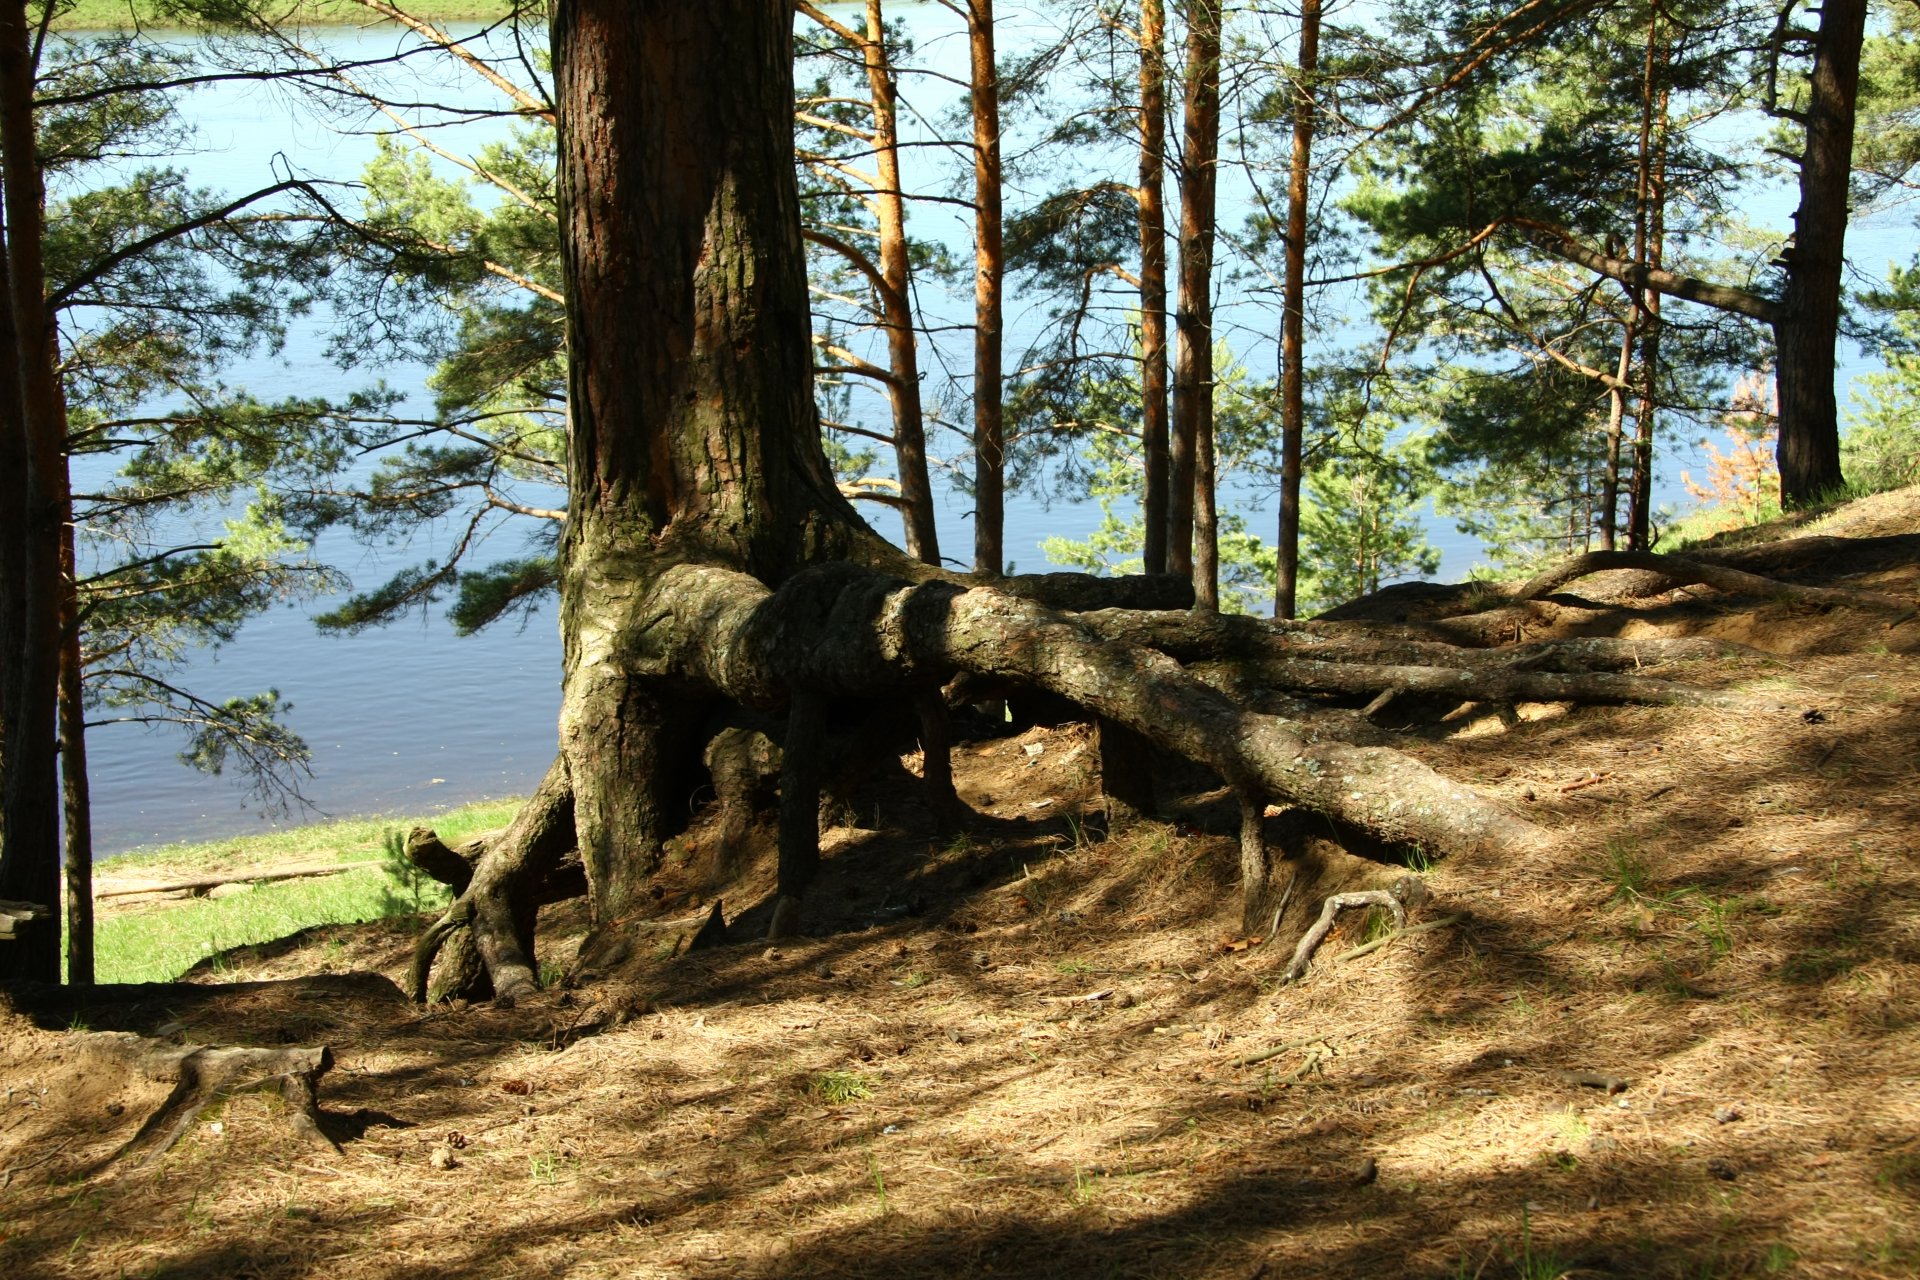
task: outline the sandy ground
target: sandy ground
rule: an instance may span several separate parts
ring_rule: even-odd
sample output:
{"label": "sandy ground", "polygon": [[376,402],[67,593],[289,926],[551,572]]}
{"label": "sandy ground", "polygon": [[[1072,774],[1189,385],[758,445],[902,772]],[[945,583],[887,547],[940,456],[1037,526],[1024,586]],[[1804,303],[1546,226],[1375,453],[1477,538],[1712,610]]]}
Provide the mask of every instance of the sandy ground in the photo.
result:
{"label": "sandy ground", "polygon": [[[543,960],[566,979],[519,1007],[416,1007],[393,988],[420,920],[343,928],[226,956],[225,983],[113,991],[83,1010],[0,1013],[0,1276],[62,1276],[1486,1276],[1920,1276],[1920,623],[1691,591],[1557,612],[1566,633],[1716,637],[1762,651],[1646,672],[1774,695],[1771,711],[1551,706],[1403,714],[1405,748],[1550,829],[1551,845],[1522,866],[1460,857],[1423,869],[1434,897],[1414,921],[1456,920],[1347,960],[1371,924],[1349,914],[1301,983],[1279,984],[1287,952],[1344,859],[1307,822],[1275,818],[1276,882],[1302,877],[1272,943],[1240,937],[1230,805],[1169,767],[1169,817],[1104,832],[1088,730],[1072,724],[966,743],[955,756],[960,791],[979,816],[966,838],[936,839],[915,804],[885,786],[855,793],[810,900],[809,938],[771,948],[759,940],[771,878],[764,851],[736,874],[695,830],[660,880],[659,917],[693,917],[716,891],[745,910],[722,948],[680,954],[688,929],[629,922],[578,954],[584,923],[577,905],[542,917]],[[337,1152],[296,1144],[277,1095],[247,1094],[199,1116],[180,1145],[148,1165],[116,1156],[168,1088],[87,1048],[110,1029],[203,1044],[328,1044],[337,1059],[320,1099]],[[1838,556],[1796,580],[1914,595],[1915,565]],[[1800,534],[1883,536],[1920,530],[1912,490]]]}

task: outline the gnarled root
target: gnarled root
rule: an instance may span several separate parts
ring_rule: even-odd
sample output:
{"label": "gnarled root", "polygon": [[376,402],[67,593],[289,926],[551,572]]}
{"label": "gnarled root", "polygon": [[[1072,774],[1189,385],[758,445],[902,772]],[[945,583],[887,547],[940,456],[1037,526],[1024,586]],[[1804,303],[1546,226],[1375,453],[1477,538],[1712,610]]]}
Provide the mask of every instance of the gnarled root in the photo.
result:
{"label": "gnarled root", "polygon": [[132,1034],[104,1033],[96,1040],[114,1056],[125,1059],[154,1080],[175,1079],[173,1091],[114,1158],[118,1159],[144,1152],[139,1161],[144,1167],[177,1144],[204,1109],[240,1093],[269,1090],[279,1093],[286,1103],[285,1122],[302,1143],[337,1152],[337,1146],[320,1128],[317,1095],[319,1078],[331,1068],[334,1059],[326,1046],[277,1048],[219,1047],[156,1047],[153,1042]]}
{"label": "gnarled root", "polygon": [[1282,976],[1282,982],[1294,982],[1304,976],[1313,955],[1331,930],[1339,911],[1364,906],[1384,907],[1392,914],[1396,929],[1406,928],[1408,906],[1419,906],[1427,900],[1428,891],[1417,877],[1405,876],[1387,890],[1370,890],[1333,894],[1324,901],[1320,917],[1300,940],[1289,964]]}
{"label": "gnarled root", "polygon": [[1894,614],[1890,627],[1919,613],[1914,600],[1879,593],[1799,586],[1745,571],[1687,558],[1648,552],[1596,551],[1576,556],[1522,584],[1514,593],[1515,600],[1536,600],[1588,574],[1617,569],[1643,570],[1659,575],[1672,587],[1700,584],[1733,594],[1772,596],[1808,604],[1871,609]]}
{"label": "gnarled root", "polygon": [[572,796],[565,758],[558,757],[537,790],[498,839],[489,843],[473,867],[470,881],[445,914],[415,946],[406,993],[417,1002],[429,997],[428,975],[436,955],[449,946],[458,954],[460,934],[465,930],[480,964],[462,963],[459,983],[433,983],[434,998],[483,998],[488,993],[477,981],[483,973],[496,997],[518,998],[537,992],[533,929],[538,906],[586,892],[578,863],[568,864],[566,856],[574,847]]}

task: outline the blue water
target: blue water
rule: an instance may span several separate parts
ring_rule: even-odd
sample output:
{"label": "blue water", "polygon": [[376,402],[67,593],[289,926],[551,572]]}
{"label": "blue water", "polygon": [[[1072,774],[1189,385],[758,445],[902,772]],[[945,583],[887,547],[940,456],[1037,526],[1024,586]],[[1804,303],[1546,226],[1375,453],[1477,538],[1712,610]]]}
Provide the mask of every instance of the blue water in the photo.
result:
{"label": "blue water", "polygon": [[[506,622],[472,638],[458,638],[438,612],[352,637],[323,636],[307,618],[330,601],[279,608],[249,623],[235,643],[195,657],[183,683],[215,700],[276,687],[293,706],[287,720],[313,749],[313,776],[302,785],[310,805],[287,812],[262,811],[233,781],[205,777],[177,763],[178,735],[126,726],[102,727],[89,738],[96,847],[104,855],[147,844],[232,835],[332,814],[422,814],[477,798],[524,794],[538,781],[554,752],[560,658],[555,609],[546,604],[523,622]],[[344,134],[315,120],[282,92],[234,85],[198,94],[190,101],[201,149],[179,161],[200,185],[233,192],[262,185],[278,163],[323,177],[353,179],[375,150],[370,133]],[[419,396],[414,407],[425,411],[424,367],[402,364],[342,371],[323,357],[324,327],[296,330],[282,356],[245,363],[230,380],[272,394],[340,390],[380,379]],[[1016,498],[1007,511],[1006,555],[1019,571],[1047,569],[1039,544],[1049,535],[1084,539],[1101,521],[1093,504],[1055,504]],[[344,570],[360,590],[376,585],[398,567],[440,552],[453,531],[428,528],[411,547],[364,547],[330,532],[315,546],[317,557]],[[1271,311],[1227,298],[1222,305],[1222,328],[1237,332],[1242,357],[1258,376],[1272,374]],[[943,7],[927,4],[902,10],[922,28],[921,60],[947,75],[965,77],[965,42],[940,33],[952,22]],[[954,561],[972,559],[971,499],[947,487],[939,503],[941,549]],[[1863,263],[1910,257],[1912,232],[1904,219],[1859,231]],[[1438,577],[1454,581],[1474,566],[1479,548],[1436,521],[1428,534],[1444,555]],[[322,43],[366,57],[404,46],[403,35],[377,30],[325,33]],[[1255,531],[1271,536],[1272,508],[1244,485],[1223,494],[1223,508],[1241,511]],[[937,210],[917,232],[966,246],[969,230],[957,211]],[[468,151],[504,126],[487,122],[447,130],[441,145]],[[521,534],[509,525],[482,557],[516,555]],[[1008,320],[1016,341],[1039,321],[1015,299]],[[876,528],[898,541],[899,521],[883,508],[868,507]],[[1671,474],[1702,463],[1682,450],[1668,462]],[[959,454],[964,446],[949,434],[933,443]],[[1843,371],[1844,379],[1873,366],[1860,359]],[[370,131],[382,122],[364,118],[355,127]],[[963,420],[964,405],[953,405],[948,416]],[[964,372],[965,357],[946,362]]]}

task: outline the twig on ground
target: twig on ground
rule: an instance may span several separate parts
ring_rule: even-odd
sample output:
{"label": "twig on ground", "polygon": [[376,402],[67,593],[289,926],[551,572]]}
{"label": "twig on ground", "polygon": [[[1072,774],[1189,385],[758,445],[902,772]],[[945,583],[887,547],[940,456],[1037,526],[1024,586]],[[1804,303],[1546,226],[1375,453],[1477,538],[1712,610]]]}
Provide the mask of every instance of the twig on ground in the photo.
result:
{"label": "twig on ground", "polygon": [[15,1164],[0,1172],[0,1190],[10,1186],[14,1174],[35,1168],[52,1160],[74,1141],[71,1136],[56,1145],[48,1152],[36,1159]]}
{"label": "twig on ground", "polygon": [[1227,1064],[1232,1067],[1244,1067],[1259,1064],[1293,1050],[1324,1042],[1328,1038],[1324,1036],[1311,1036],[1286,1042],[1279,1045],[1234,1059]]}
{"label": "twig on ground", "polygon": [[1433,930],[1459,923],[1465,919],[1464,915],[1456,914],[1415,925],[1407,926],[1375,940],[1355,947],[1335,957],[1334,963],[1342,963],[1364,956],[1382,948],[1400,938]]}

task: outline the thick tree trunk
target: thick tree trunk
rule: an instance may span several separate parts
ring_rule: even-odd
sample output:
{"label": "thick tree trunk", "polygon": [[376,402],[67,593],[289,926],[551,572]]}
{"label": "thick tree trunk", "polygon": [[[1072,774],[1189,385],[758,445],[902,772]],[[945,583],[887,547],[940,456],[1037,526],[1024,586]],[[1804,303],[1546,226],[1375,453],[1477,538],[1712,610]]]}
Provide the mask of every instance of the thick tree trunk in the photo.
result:
{"label": "thick tree trunk", "polygon": [[[47,307],[42,251],[44,190],[37,154],[33,106],[34,72],[25,4],[0,3],[0,180],[4,181],[7,302],[12,340],[2,355],[10,364],[7,402],[0,406],[0,431],[9,437],[8,452],[26,464],[12,482],[21,503],[5,515],[10,575],[1,594],[12,599],[14,643],[0,658],[6,665],[7,722],[1,725],[5,788],[0,793],[0,897],[37,903],[57,912],[60,896],[59,789],[56,759],[59,622],[63,594],[59,552],[66,501],[65,421],[54,355],[55,337]],[[27,941],[0,949],[0,976],[60,981],[60,928],[52,924],[29,933]]]}
{"label": "thick tree trunk", "polygon": [[1140,16],[1141,63],[1140,68],[1139,170],[1140,308],[1143,480],[1142,515],[1144,524],[1143,567],[1148,575],[1167,572],[1169,467],[1166,240],[1164,201],[1166,100],[1165,17],[1163,0],[1142,0]]}
{"label": "thick tree trunk", "polygon": [[1217,605],[1217,570],[1212,519],[1212,398],[1213,390],[1211,296],[1219,118],[1221,10],[1218,0],[1188,0],[1185,13],[1188,31],[1180,190],[1179,272],[1169,508],[1169,569],[1193,579],[1197,606],[1206,609]]}
{"label": "thick tree trunk", "polygon": [[1293,135],[1288,188],[1288,209],[1282,303],[1281,372],[1282,420],[1281,479],[1277,536],[1277,566],[1274,617],[1289,620],[1296,614],[1299,568],[1299,531],[1304,431],[1304,305],[1307,217],[1315,111],[1314,97],[1321,19],[1321,0],[1304,0],[1293,102]]}
{"label": "thick tree trunk", "polygon": [[606,922],[627,910],[665,839],[686,822],[687,771],[698,763],[700,706],[682,690],[634,676],[629,650],[646,647],[651,620],[635,613],[649,579],[665,564],[688,558],[723,564],[773,580],[808,557],[842,553],[861,524],[835,489],[821,453],[812,399],[808,312],[792,155],[791,4],[650,5],[643,17],[615,0],[560,0],[553,23],[562,239],[567,280],[570,363],[570,497],[562,588],[566,683],[561,732],[594,918]]}
{"label": "thick tree trunk", "polygon": [[1002,389],[1002,280],[1004,273],[1000,117],[992,0],[967,0],[974,149],[976,221],[976,291],[974,403],[976,571],[994,576],[1004,572],[1004,512],[1005,440]]}
{"label": "thick tree trunk", "polygon": [[1795,238],[1781,307],[1792,323],[1776,327],[1780,424],[1777,452],[1783,506],[1794,507],[1818,501],[1841,486],[1834,374],[1849,205],[1849,187],[1861,54],[1867,10],[1867,0],[1828,0],[1822,5],[1804,119],[1805,143],[1800,166],[1800,204],[1795,216]]}
{"label": "thick tree trunk", "polygon": [[[1434,855],[1535,849],[1542,833],[1460,784],[1399,753],[1321,740],[1299,723],[1246,710],[1188,673],[1163,653],[1106,637],[1024,592],[1048,596],[1082,581],[1000,581],[974,589],[905,559],[873,538],[833,488],[820,450],[808,386],[811,360],[789,140],[767,124],[787,119],[792,101],[786,8],[753,0],[650,7],[644,16],[612,0],[559,0],[554,25],[560,187],[570,317],[572,488],[562,584],[566,685],[561,742],[545,828],[530,805],[528,830],[555,828],[570,806],[596,922],[605,927],[636,904],[662,839],[684,822],[695,727],[718,700],[788,717],[776,930],[798,927],[798,902],[816,860],[820,752],[814,746],[823,709],[837,698],[874,699],[920,709],[958,674],[1018,684],[1072,701],[1103,722],[1201,764],[1233,785],[1250,816],[1285,800],[1342,821],[1376,841],[1419,846]],[[497,917],[487,967],[505,995],[532,985],[522,916]],[[530,842],[504,842],[490,852],[461,900],[484,947],[482,885],[498,859],[504,865]],[[1257,897],[1264,861],[1259,825],[1242,829],[1250,889]],[[937,774],[938,724],[921,728]]]}

